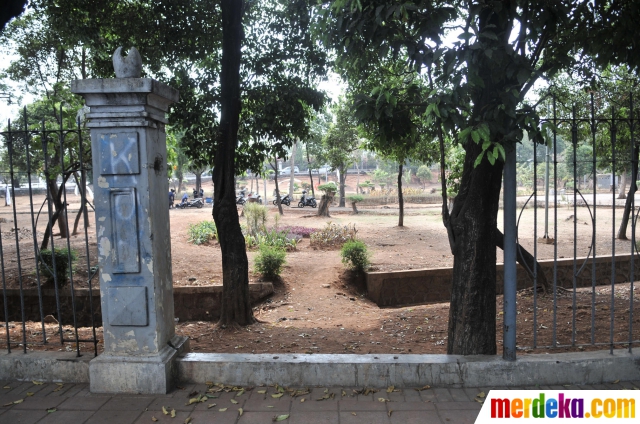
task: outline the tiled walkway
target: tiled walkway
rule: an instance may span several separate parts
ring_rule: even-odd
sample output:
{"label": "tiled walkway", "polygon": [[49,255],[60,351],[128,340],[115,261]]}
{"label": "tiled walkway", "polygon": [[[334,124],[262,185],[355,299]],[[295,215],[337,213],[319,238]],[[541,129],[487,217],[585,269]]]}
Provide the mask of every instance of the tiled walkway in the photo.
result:
{"label": "tiled walkway", "polygon": [[[107,395],[91,394],[86,384],[66,384],[23,382],[0,382],[0,422],[9,424],[32,423],[96,424],[103,423],[125,424],[136,423],[172,423],[269,424],[279,419],[285,424],[350,423],[385,424],[454,424],[473,423],[481,407],[482,396],[489,393],[489,388],[469,388],[461,389],[431,388],[423,390],[407,389],[388,392],[386,388],[364,394],[362,388],[312,388],[310,393],[294,397],[287,390],[280,397],[276,387],[257,387],[241,392],[236,391],[213,393],[203,402],[189,403],[191,399],[203,399],[209,388],[205,385],[186,385],[167,395],[156,396],[136,395]],[[607,390],[640,388],[640,382],[623,382],[592,386],[551,386],[527,387],[531,389],[590,389]]]}

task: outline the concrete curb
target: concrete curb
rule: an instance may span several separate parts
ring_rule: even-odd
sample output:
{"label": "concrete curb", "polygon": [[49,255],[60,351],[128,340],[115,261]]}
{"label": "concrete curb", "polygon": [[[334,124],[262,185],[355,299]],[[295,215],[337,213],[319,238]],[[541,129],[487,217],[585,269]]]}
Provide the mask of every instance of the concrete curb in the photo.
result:
{"label": "concrete curb", "polygon": [[442,387],[485,387],[489,386],[510,387],[538,385],[577,384],[599,384],[618,380],[627,381],[640,379],[640,354],[630,354],[626,351],[618,350],[612,355],[607,351],[573,353],[526,355],[513,362],[505,361],[496,356],[420,355],[348,355],[316,354],[312,355],[296,354],[260,354],[254,355],[190,353],[178,359],[180,381],[187,383],[204,383],[208,381],[237,385],[261,385],[278,383],[287,386],[320,386],[385,387],[391,385],[398,387],[414,387],[428,385]]}
{"label": "concrete curb", "polygon": [[[542,354],[520,356],[516,362],[507,362],[496,356],[418,355],[385,355],[277,354],[225,354],[189,353],[177,359],[178,380],[185,383],[199,383],[212,382],[247,386],[279,383],[286,386],[310,386],[385,387],[391,385],[398,387],[414,387],[428,385],[440,387],[513,387],[539,385],[582,384],[600,384],[619,380],[623,381],[640,380],[640,354],[630,354],[625,350],[615,350],[613,355],[606,351],[576,353]],[[87,354],[77,359],[74,352],[15,352],[10,354],[0,352],[0,380],[89,383],[89,362],[94,356]]]}
{"label": "concrete curb", "polygon": [[9,354],[5,352],[0,352],[0,379],[5,380],[54,382],[75,383],[89,383],[89,361],[94,358],[93,354],[85,354],[78,358],[75,352],[30,352],[26,354],[20,351],[15,351]]}

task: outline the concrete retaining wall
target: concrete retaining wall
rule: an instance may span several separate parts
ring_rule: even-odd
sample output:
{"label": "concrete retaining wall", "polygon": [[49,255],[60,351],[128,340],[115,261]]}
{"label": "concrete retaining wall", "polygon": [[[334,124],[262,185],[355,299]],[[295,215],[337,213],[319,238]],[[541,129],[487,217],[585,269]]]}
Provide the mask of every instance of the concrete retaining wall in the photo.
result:
{"label": "concrete retaining wall", "polygon": [[[449,302],[453,268],[435,268],[414,270],[383,272],[367,272],[366,279],[368,297],[380,307],[392,307],[443,302]],[[567,288],[573,288],[574,259],[557,259],[557,285]],[[597,256],[595,260],[596,270],[595,280],[597,285],[610,285],[612,272],[612,256]],[[585,258],[578,258],[576,262],[576,272],[581,271],[576,276],[576,287],[590,287],[592,283],[593,258],[589,258],[585,267],[579,270],[585,262]],[[616,255],[615,260],[615,283],[628,282],[631,268],[631,255]],[[518,289],[522,289],[533,285],[533,281],[522,267],[518,265]],[[549,260],[539,261],[550,284],[553,280],[554,270],[554,260]],[[503,288],[503,265],[497,264],[497,292],[501,295]],[[636,256],[634,260],[635,276],[640,277],[640,257]]]}
{"label": "concrete retaining wall", "polygon": [[[218,320],[222,294],[222,286],[203,286],[201,287],[174,287],[174,315],[182,321],[198,320],[204,321]],[[91,305],[92,303],[96,325],[102,324],[100,296],[100,289],[94,289],[90,297],[88,289],[78,289],[75,291],[76,317],[79,326],[91,325]],[[26,320],[41,321],[39,301],[37,289],[23,289]],[[22,321],[20,294],[20,289],[7,289],[6,294],[9,307],[9,321]],[[70,290],[66,288],[59,292],[62,320],[63,324],[72,324],[73,320]],[[273,293],[273,284],[268,282],[249,284],[251,302],[253,303]],[[57,318],[55,290],[51,289],[42,289],[42,298],[44,315],[52,315]],[[0,321],[4,321],[4,298],[0,295]]]}

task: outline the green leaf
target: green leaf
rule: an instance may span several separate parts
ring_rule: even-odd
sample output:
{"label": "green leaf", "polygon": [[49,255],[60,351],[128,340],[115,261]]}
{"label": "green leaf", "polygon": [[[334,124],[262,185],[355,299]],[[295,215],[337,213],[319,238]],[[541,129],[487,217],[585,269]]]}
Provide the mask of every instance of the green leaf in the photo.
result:
{"label": "green leaf", "polygon": [[474,168],[478,166],[481,162],[482,158],[484,154],[484,150],[476,159],[474,163]]}
{"label": "green leaf", "polygon": [[489,126],[485,123],[483,123],[478,126],[477,130],[483,140],[489,140],[490,138],[490,133]]}
{"label": "green leaf", "polygon": [[492,166],[493,165],[495,164],[495,157],[493,155],[489,154],[488,153],[487,158]]}
{"label": "green leaf", "polygon": [[280,415],[274,418],[274,421],[278,422],[281,421],[287,420],[289,418],[289,414],[283,414],[285,415]]}
{"label": "green leaf", "polygon": [[506,156],[505,151],[503,146],[497,143],[495,149],[497,149],[503,161],[506,161]]}
{"label": "green leaf", "polygon": [[483,152],[487,150],[490,146],[491,145],[491,141],[487,140],[485,140],[482,145]]}
{"label": "green leaf", "polygon": [[529,78],[531,74],[529,70],[525,69],[520,69],[517,75],[517,79],[519,84],[524,84]]}
{"label": "green leaf", "polygon": [[[471,131],[471,136],[473,140],[475,143],[479,143],[481,138],[479,132],[474,130],[475,131]],[[485,150],[484,147],[483,145],[483,150]]]}

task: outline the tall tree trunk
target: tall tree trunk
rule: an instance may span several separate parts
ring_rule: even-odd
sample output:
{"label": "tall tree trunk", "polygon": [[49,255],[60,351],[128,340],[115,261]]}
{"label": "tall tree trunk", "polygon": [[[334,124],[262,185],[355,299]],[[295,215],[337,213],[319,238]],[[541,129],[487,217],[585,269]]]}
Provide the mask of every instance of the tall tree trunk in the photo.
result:
{"label": "tall tree trunk", "polygon": [[240,84],[241,44],[244,37],[242,24],[243,6],[244,2],[240,0],[222,0],[221,5],[223,35],[221,69],[221,115],[213,178],[215,194],[213,217],[217,228],[222,255],[223,289],[219,325],[247,325],[256,322],[250,304],[248,270],[248,262],[245,243],[241,230],[235,202],[235,188],[234,184],[235,168],[235,159],[238,137],[239,116],[241,111]]}
{"label": "tall tree trunk", "polygon": [[312,197],[314,197],[315,199],[314,185],[310,160],[308,148],[306,149],[308,165],[309,178],[310,176],[311,189]]}
{"label": "tall tree trunk", "polygon": [[345,191],[346,177],[347,173],[346,170],[346,166],[342,165],[340,168],[339,185],[339,193],[340,197],[339,202],[339,207],[345,207]]}
{"label": "tall tree trunk", "polygon": [[289,191],[289,195],[293,202],[294,182],[295,175],[294,171],[295,161],[295,156],[296,152],[297,142],[295,142],[292,147],[291,155],[290,160],[290,174]]}
{"label": "tall tree trunk", "polygon": [[626,187],[627,183],[626,176],[626,169],[622,169],[621,176],[621,178],[619,188],[619,192],[618,199],[622,199],[626,198]]}
{"label": "tall tree trunk", "polygon": [[631,178],[629,190],[626,200],[622,218],[619,229],[616,237],[621,240],[628,240],[626,233],[631,214],[631,206],[637,190],[637,186],[636,181],[638,177],[638,161],[640,158],[640,148],[634,144],[631,172]]}
{"label": "tall tree trunk", "polygon": [[202,172],[200,171],[196,171],[195,174],[196,179],[195,180],[195,188],[198,193],[200,192],[200,189],[202,185]]}
{"label": "tall tree trunk", "polygon": [[402,190],[402,182],[403,168],[403,164],[399,162],[399,168],[397,181],[398,187],[399,214],[399,218],[398,225],[399,227],[403,227],[404,212],[404,202]]}
{"label": "tall tree trunk", "polygon": [[452,354],[496,354],[496,239],[497,217],[502,179],[503,162],[498,161],[492,166],[485,158],[478,166],[474,166],[474,162],[482,150],[478,144],[469,141],[465,147],[466,152],[460,189],[447,223],[454,261],[449,321],[447,353]]}

